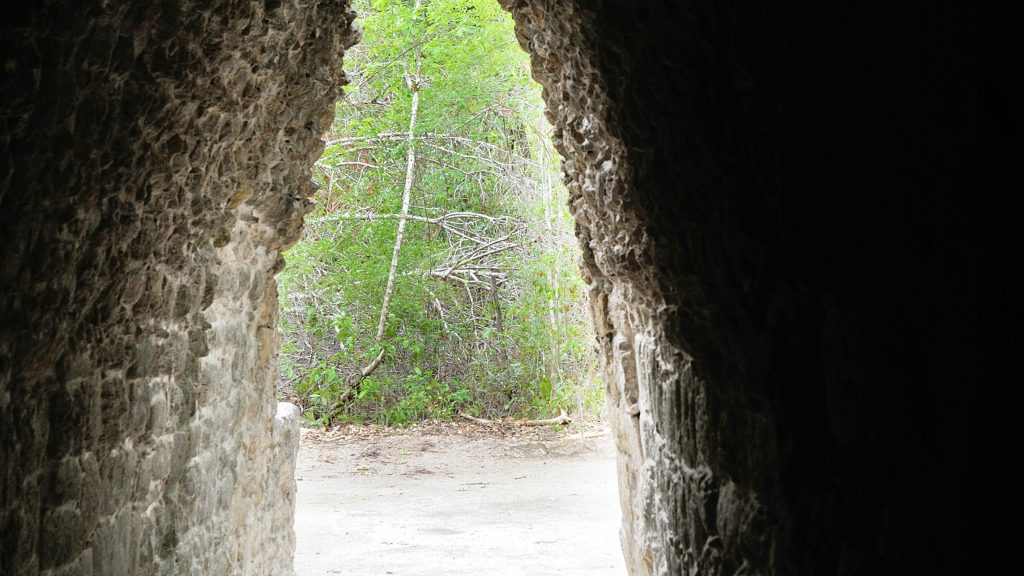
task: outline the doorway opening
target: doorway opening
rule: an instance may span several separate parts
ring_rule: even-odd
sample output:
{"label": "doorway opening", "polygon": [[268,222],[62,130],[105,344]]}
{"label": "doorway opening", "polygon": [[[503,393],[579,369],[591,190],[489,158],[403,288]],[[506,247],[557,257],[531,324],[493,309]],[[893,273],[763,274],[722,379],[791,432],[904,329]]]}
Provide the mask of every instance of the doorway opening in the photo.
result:
{"label": "doorway opening", "polygon": [[363,42],[345,53],[349,81],[313,176],[319,184],[302,240],[286,253],[287,268],[279,275],[281,342],[279,395],[301,407],[305,423],[299,455],[296,568],[299,574],[374,573],[375,566],[404,574],[423,572],[468,573],[505,565],[510,574],[568,571],[622,573],[614,447],[600,415],[604,397],[573,225],[538,86],[530,79],[528,55],[516,44],[511,17],[493,0],[366,0],[353,2],[360,15]]}

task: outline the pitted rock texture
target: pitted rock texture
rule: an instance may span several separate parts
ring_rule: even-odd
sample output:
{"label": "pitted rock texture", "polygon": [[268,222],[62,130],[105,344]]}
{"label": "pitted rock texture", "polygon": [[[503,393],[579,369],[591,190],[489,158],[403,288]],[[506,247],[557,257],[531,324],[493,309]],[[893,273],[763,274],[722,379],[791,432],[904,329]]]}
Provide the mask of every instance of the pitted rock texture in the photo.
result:
{"label": "pitted rock texture", "polygon": [[620,454],[624,550],[631,575],[951,573],[1000,547],[966,545],[972,512],[967,503],[969,472],[989,439],[1021,439],[1013,424],[1022,392],[1001,386],[1019,341],[1008,318],[1021,318],[1021,274],[1007,269],[1022,233],[1009,214],[1021,214],[1024,103],[1021,54],[1007,16],[940,2],[923,12],[907,5],[876,10],[833,3],[651,2],[556,0],[502,0],[516,19],[519,42],[531,53],[534,77],[542,83],[575,214]]}
{"label": "pitted rock texture", "polygon": [[276,290],[272,275],[283,265],[279,252],[297,238],[312,186],[308,170],[322,149],[320,136],[333,119],[333,104],[344,81],[340,57],[357,36],[344,0],[224,1],[203,2],[40,2],[2,8],[2,151],[0,155],[0,481],[0,574],[290,574],[294,544],[291,527],[294,485],[280,478],[293,472],[295,434],[275,425]]}
{"label": "pitted rock texture", "polygon": [[[1013,496],[1024,479],[980,447],[1019,453],[1021,299],[1019,214],[1024,213],[1024,80],[1015,18],[976,4],[787,3],[506,0],[544,91],[572,195],[621,456],[624,550],[632,574],[789,574],[988,573],[985,556],[1016,549],[1015,535],[984,516],[991,509],[1019,519]],[[7,2],[0,10],[0,457],[0,574],[288,574],[291,569],[291,463],[294,431],[286,413],[276,421],[271,391],[277,342],[273,275],[282,249],[297,237],[310,186],[308,176],[342,76],[339,58],[355,36],[344,0],[114,2]]]}

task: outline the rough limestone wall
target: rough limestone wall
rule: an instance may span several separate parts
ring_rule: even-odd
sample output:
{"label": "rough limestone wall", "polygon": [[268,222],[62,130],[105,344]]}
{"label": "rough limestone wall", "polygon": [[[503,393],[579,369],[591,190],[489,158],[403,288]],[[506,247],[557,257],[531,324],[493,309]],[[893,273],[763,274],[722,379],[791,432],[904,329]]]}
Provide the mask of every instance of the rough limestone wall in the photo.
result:
{"label": "rough limestone wall", "polygon": [[[533,75],[544,87],[550,121],[556,126],[555,143],[560,152],[583,254],[583,271],[590,284],[590,300],[604,367],[609,415],[619,449],[618,468],[623,517],[621,537],[630,574],[714,573],[723,549],[722,532],[735,539],[760,512],[756,496],[712,472],[710,461],[719,441],[708,427],[710,415],[705,383],[694,373],[692,358],[666,336],[666,321],[681,304],[659,287],[649,219],[645,218],[634,187],[641,171],[614,121],[616,103],[609,98],[610,89],[598,65],[599,43],[610,41],[599,33],[593,14],[571,2],[527,2],[507,4],[515,15],[520,43],[532,54]],[[737,526],[716,525],[720,507],[733,513]]]}
{"label": "rough limestone wall", "polygon": [[196,2],[37,2],[2,8],[0,212],[0,574],[291,574],[295,417],[286,410],[275,420],[276,291],[272,275],[282,266],[280,251],[297,238],[312,186],[307,169],[321,152],[320,136],[331,122],[344,49],[356,39],[345,0],[224,1]]}
{"label": "rough limestone wall", "polygon": [[998,471],[1003,464],[980,456],[997,445],[1019,451],[1021,396],[1017,366],[1022,284],[1016,249],[1024,240],[1013,215],[1023,213],[1019,160],[1024,156],[1024,60],[1009,15],[947,1],[916,6],[802,2],[780,5],[722,1],[502,0],[515,16],[520,44],[533,55],[533,76],[543,85],[576,216],[620,456],[624,549],[631,574],[947,574],[1004,547],[990,542],[966,544],[989,507],[966,498],[990,481],[1000,483],[999,495],[1015,494],[1022,473]]}

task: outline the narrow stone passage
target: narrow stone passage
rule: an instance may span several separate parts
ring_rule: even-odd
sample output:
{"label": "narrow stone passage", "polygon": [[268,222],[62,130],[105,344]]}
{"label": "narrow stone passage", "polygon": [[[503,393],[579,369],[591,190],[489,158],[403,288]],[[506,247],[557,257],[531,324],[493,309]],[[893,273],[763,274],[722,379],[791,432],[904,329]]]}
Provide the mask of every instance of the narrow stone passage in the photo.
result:
{"label": "narrow stone passage", "polygon": [[[626,563],[632,576],[688,574],[999,574],[1017,563],[1022,478],[1014,457],[1023,445],[1021,368],[1024,280],[1019,246],[1024,245],[1024,54],[1011,3],[895,3],[500,0],[515,18],[517,41],[530,52],[532,75],[541,84],[574,215],[619,464]],[[277,274],[284,250],[298,240],[315,191],[310,175],[347,78],[341,60],[360,35],[349,0],[77,1],[7,2],[0,23],[0,575],[133,574],[276,576],[292,574],[292,473],[274,421],[279,358]],[[600,573],[569,564],[570,553],[615,556],[620,548],[612,531],[583,529],[596,509],[565,477],[591,478],[582,457],[547,458],[454,444],[463,461],[428,467],[406,446],[364,457],[339,439],[335,452],[304,452],[299,485],[299,574],[316,574],[309,556],[325,558],[323,574]],[[412,560],[407,549],[434,554]]]}
{"label": "narrow stone passage", "polygon": [[616,481],[614,444],[603,430],[580,433],[537,431],[505,437],[495,433],[469,437],[455,425],[445,425],[394,436],[350,428],[333,433],[304,431],[297,467],[298,490],[296,520],[297,551],[295,567],[297,576],[348,575],[547,575],[620,575],[626,573],[617,536],[620,517]]}

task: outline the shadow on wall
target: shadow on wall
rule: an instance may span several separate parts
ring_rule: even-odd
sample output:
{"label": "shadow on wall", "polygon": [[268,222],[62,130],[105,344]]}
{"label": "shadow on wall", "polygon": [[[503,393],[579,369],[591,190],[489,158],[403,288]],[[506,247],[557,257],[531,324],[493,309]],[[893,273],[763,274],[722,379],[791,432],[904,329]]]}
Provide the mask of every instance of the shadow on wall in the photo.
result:
{"label": "shadow on wall", "polygon": [[1022,476],[981,455],[986,446],[1016,446],[1021,393],[1008,379],[1019,342],[1022,283],[1016,262],[1021,239],[1024,86],[1022,52],[1009,15],[947,1],[926,7],[801,3],[753,8],[740,2],[604,3],[596,11],[579,2],[509,1],[555,119],[589,274],[595,283],[592,299],[624,461],[626,555],[635,573],[940,573],[989,560],[1001,546],[968,544],[985,506],[969,508],[974,471],[1008,489]]}

